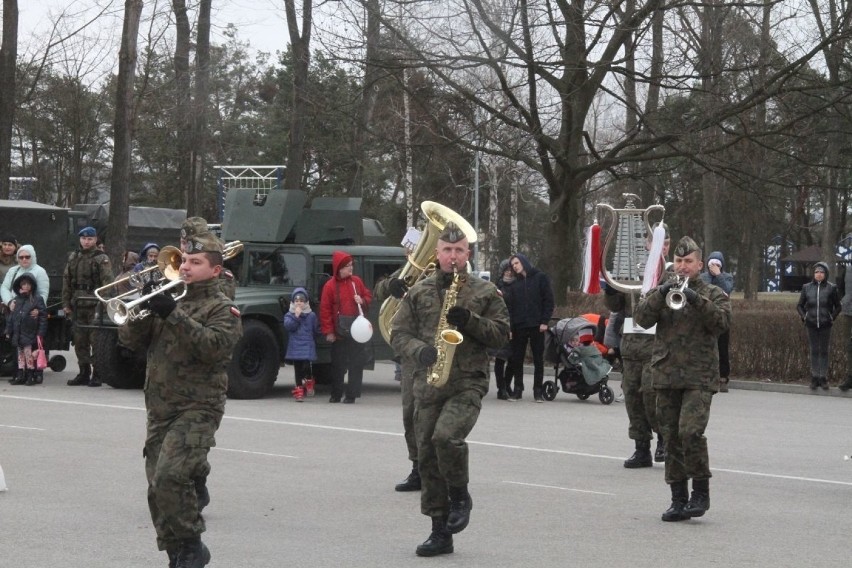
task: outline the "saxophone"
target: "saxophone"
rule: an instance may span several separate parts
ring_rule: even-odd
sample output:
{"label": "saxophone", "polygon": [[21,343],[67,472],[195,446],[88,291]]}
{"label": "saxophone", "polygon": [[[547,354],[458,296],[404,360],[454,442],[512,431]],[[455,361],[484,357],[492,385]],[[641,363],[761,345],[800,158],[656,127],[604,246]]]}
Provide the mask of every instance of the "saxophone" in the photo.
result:
{"label": "saxophone", "polygon": [[448,324],[446,317],[449,309],[456,305],[460,283],[460,278],[457,267],[453,263],[453,280],[445,295],[435,336],[435,346],[438,353],[438,357],[435,363],[427,372],[427,384],[437,388],[443,387],[448,381],[456,347],[464,340],[463,335],[458,331]]}

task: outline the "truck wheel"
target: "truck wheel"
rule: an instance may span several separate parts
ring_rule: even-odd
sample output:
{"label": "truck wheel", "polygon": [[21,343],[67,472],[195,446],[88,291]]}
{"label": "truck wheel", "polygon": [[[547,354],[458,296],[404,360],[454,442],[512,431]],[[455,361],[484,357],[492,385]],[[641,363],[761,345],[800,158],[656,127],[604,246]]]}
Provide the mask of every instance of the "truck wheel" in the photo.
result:
{"label": "truck wheel", "polygon": [[233,356],[228,368],[228,396],[237,399],[256,399],[264,397],[275,382],[280,366],[279,348],[274,333],[262,322],[250,320],[244,323],[242,336],[234,349]]}
{"label": "truck wheel", "polygon": [[125,358],[118,350],[118,335],[116,329],[100,329],[95,333],[93,362],[102,381],[117,389],[139,389],[144,387],[146,362],[144,358],[136,357]]}

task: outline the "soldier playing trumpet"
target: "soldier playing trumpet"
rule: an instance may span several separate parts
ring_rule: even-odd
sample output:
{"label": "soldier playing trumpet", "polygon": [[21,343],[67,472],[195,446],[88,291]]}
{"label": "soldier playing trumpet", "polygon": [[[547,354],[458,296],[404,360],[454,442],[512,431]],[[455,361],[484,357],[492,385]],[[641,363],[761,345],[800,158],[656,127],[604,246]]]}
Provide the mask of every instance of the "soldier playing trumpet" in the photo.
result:
{"label": "soldier playing trumpet", "polygon": [[[437,240],[437,271],[413,286],[403,300],[393,321],[391,338],[393,348],[414,370],[415,422],[419,469],[422,481],[421,512],[433,520],[430,537],[415,550],[419,557],[453,553],[452,534],[460,532],[468,525],[473,500],[468,492],[468,448],[465,440],[477,421],[482,400],[488,389],[490,372],[486,347],[497,348],[504,346],[509,330],[509,319],[506,307],[495,286],[467,272],[466,267],[470,252],[468,239],[455,223],[448,222]],[[449,368],[449,378],[441,387],[427,381],[440,355],[435,339],[439,332],[454,329],[464,337],[454,348],[443,353],[443,365]],[[448,330],[438,330],[440,321],[446,321]],[[454,302],[447,302],[446,298],[451,289]]]}
{"label": "soldier playing trumpet", "polygon": [[[729,297],[719,288],[703,281],[698,277],[703,266],[701,251],[693,239],[684,236],[674,249],[674,269],[681,282],[688,282],[679,293],[683,296],[683,302],[666,302],[666,296],[680,284],[671,280],[652,290],[636,306],[634,314],[637,323],[643,327],[657,326],[651,364],[656,399],[657,419],[665,444],[665,481],[671,486],[672,504],[662,515],[662,521],[679,521],[702,516],[709,508],[709,479],[711,475],[705,430],[709,420],[712,396],[719,388],[717,337],[729,329],[731,320],[731,305]],[[692,478],[692,495],[688,498],[688,481]]]}

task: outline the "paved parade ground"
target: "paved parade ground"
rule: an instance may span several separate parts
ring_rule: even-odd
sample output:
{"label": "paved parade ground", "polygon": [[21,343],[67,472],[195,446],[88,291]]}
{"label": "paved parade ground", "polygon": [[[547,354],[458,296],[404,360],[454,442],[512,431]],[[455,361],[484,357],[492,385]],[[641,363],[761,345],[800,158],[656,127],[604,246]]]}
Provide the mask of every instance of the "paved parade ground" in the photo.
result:
{"label": "paved parade ground", "polygon": [[[714,399],[708,435],[711,464],[711,509],[704,518],[678,523],[661,523],[660,516],[671,500],[660,463],[649,469],[625,470],[621,463],[632,451],[624,404],[601,405],[596,396],[584,402],[561,392],[549,403],[498,401],[493,390],[484,402],[480,420],[470,437],[472,513],[470,526],[455,537],[455,554],[430,559],[415,557],[414,548],[428,536],[431,521],[419,513],[419,493],[395,493],[392,487],[408,473],[397,384],[390,365],[379,364],[376,371],[365,373],[364,396],[353,405],[329,404],[327,388],[302,404],[290,399],[291,368],[283,368],[272,396],[262,400],[230,400],[210,460],[212,502],[205,513],[209,531],[202,536],[212,552],[211,566],[232,568],[461,566],[468,567],[832,567],[848,565],[852,543],[852,462],[842,458],[852,452],[852,402],[844,398],[732,389]],[[44,386],[0,386],[0,461],[9,490],[0,494],[0,565],[12,568],[133,568],[167,566],[166,554],[158,552],[147,508],[142,453],[145,425],[142,391],[65,386],[77,370],[72,360],[64,373],[45,372]]]}

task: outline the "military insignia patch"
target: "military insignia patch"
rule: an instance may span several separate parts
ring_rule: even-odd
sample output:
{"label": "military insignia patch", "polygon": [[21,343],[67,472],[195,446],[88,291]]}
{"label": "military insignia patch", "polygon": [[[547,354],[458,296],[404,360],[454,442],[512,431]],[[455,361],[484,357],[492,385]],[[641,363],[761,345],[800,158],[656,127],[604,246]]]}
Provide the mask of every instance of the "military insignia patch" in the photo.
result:
{"label": "military insignia patch", "polygon": [[233,315],[238,318],[241,316],[239,309],[233,306],[231,308],[230,306],[230,311],[232,314]]}

